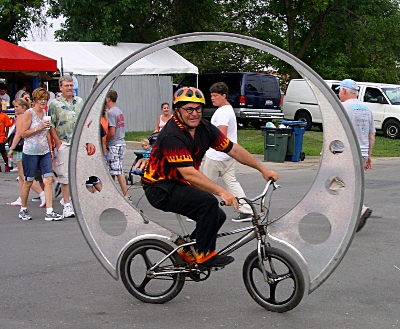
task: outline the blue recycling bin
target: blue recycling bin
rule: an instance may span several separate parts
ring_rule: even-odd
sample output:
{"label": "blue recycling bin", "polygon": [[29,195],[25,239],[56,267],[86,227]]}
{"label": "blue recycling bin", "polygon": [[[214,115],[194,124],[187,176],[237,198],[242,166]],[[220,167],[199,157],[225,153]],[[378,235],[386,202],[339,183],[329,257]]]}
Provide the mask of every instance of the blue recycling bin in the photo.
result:
{"label": "blue recycling bin", "polygon": [[288,140],[288,146],[285,161],[299,162],[300,160],[303,161],[306,155],[302,152],[303,136],[305,132],[305,128],[308,122],[302,121],[291,121],[283,120],[279,122],[279,123],[292,128],[292,134]]}

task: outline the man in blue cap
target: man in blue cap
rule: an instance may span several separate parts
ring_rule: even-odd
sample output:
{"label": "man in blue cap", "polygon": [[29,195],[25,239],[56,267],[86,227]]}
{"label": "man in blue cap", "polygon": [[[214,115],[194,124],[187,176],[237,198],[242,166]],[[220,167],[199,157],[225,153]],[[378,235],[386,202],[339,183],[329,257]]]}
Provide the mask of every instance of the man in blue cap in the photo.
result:
{"label": "man in blue cap", "polygon": [[[339,97],[348,115],[356,133],[359,143],[362,157],[364,158],[364,170],[372,169],[372,160],[371,156],[375,141],[375,132],[376,132],[372,113],[368,106],[367,106],[359,100],[357,98],[359,87],[355,81],[350,79],[344,79],[341,83],[335,90],[339,90]],[[361,230],[365,225],[373,210],[363,205],[357,232]]]}

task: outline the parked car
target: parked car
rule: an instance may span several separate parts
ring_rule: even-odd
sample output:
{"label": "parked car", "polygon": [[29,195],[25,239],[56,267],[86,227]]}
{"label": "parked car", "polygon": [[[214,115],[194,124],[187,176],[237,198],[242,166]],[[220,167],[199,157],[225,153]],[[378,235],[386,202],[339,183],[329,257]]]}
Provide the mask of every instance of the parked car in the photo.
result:
{"label": "parked car", "polygon": [[[396,139],[400,138],[400,85],[365,82],[357,82],[360,88],[358,95],[358,99],[367,105],[373,113],[375,126],[376,130],[382,130],[385,137]],[[283,102],[283,111],[285,119],[290,120],[303,121],[307,121],[306,130],[310,130],[313,125],[318,126],[322,128],[322,119],[320,107],[311,88],[304,79],[293,79],[289,84]],[[334,89],[339,86],[341,81],[335,80],[325,80],[326,83],[337,95],[338,91]]]}
{"label": "parked car", "polygon": [[275,76],[267,74],[251,73],[208,73],[210,74],[188,75],[178,84],[178,88],[185,86],[196,86],[204,93],[206,100],[206,105],[203,112],[203,118],[210,119],[216,109],[212,104],[209,89],[211,85],[217,82],[225,82],[229,88],[228,100],[234,109],[238,124],[246,126],[250,123],[257,129],[258,129],[267,122],[273,119],[283,119],[283,115],[280,104],[281,96],[279,82]]}

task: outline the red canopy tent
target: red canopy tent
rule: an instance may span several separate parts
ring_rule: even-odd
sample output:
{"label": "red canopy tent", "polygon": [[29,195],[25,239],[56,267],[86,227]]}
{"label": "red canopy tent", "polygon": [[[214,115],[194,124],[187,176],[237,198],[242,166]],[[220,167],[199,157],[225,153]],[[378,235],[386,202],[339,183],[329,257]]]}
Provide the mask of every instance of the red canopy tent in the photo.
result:
{"label": "red canopy tent", "polygon": [[57,61],[34,52],[27,49],[0,39],[0,71],[23,71],[46,72],[53,72],[57,71]]}
{"label": "red canopy tent", "polygon": [[53,73],[57,71],[57,61],[48,57],[44,56],[20,46],[10,43],[0,39],[0,78],[9,80],[8,87],[11,91],[10,95],[12,99],[17,90],[17,83],[28,82],[31,86],[32,90],[39,86],[39,81],[45,81],[53,79],[46,73],[49,72]]}

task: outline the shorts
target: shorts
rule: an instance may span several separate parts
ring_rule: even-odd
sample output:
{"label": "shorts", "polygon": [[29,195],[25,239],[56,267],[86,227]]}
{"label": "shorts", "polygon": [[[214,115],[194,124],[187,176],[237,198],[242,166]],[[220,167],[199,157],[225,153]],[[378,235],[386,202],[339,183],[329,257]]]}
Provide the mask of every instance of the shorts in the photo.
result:
{"label": "shorts", "polygon": [[57,152],[56,167],[56,171],[58,182],[62,184],[69,184],[68,168],[69,160],[69,156],[70,146],[68,145],[62,144],[58,150]]}
{"label": "shorts", "polygon": [[50,152],[43,155],[29,155],[23,153],[22,158],[22,163],[24,175],[25,180],[31,182],[35,179],[35,175],[38,168],[41,174],[42,178],[52,177],[53,176],[51,156]]}
{"label": "shorts", "polygon": [[113,146],[109,146],[107,147],[108,153],[108,165],[109,171],[112,176],[120,175],[123,174],[123,167],[122,162],[124,158],[126,150],[126,146],[125,144],[123,145]]}
{"label": "shorts", "polygon": [[101,184],[101,182],[99,178],[95,176],[90,176],[86,182],[86,188],[91,188],[96,185]]}

